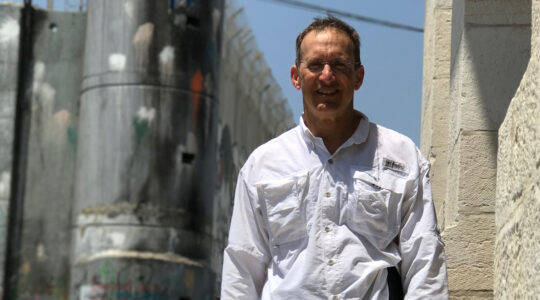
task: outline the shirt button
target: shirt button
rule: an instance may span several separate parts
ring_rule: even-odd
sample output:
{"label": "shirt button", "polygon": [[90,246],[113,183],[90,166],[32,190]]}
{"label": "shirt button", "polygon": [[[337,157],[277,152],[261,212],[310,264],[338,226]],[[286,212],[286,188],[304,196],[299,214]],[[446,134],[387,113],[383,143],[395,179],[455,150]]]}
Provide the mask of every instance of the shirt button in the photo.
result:
{"label": "shirt button", "polygon": [[330,197],[331,195],[331,193],[329,192],[327,192],[325,193],[326,197]]}
{"label": "shirt button", "polygon": [[339,299],[337,295],[333,295],[332,300],[338,300]]}
{"label": "shirt button", "polygon": [[325,226],[325,228],[324,228],[326,232],[329,232],[331,230],[330,226]]}
{"label": "shirt button", "polygon": [[328,162],[329,164],[333,164],[333,159],[329,159]]}
{"label": "shirt button", "polygon": [[328,262],[329,267],[330,266],[334,265],[334,262],[331,258]]}

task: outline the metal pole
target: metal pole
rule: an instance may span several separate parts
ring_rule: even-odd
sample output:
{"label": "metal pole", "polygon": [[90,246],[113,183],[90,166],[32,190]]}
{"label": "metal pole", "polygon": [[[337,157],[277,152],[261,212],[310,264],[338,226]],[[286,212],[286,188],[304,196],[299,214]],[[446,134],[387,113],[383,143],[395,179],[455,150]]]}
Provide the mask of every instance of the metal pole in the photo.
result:
{"label": "metal pole", "polygon": [[28,150],[28,144],[30,133],[32,89],[32,67],[33,63],[32,22],[33,9],[31,0],[25,0],[24,6],[21,12],[21,25],[19,47],[17,93],[15,120],[11,190],[9,205],[4,280],[4,299],[16,299],[19,276],[22,237],[26,175],[29,148]]}

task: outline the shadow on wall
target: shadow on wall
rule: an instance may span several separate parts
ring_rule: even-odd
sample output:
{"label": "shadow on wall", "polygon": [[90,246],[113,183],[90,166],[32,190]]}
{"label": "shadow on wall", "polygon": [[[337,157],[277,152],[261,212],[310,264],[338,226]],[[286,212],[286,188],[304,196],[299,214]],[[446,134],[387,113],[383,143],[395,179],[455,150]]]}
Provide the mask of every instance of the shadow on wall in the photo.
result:
{"label": "shadow on wall", "polygon": [[[510,103],[520,83],[530,58],[531,42],[531,0],[522,0],[502,5],[493,5],[489,3],[477,3],[465,1],[454,3],[458,5],[466,5],[465,12],[464,30],[462,43],[467,57],[462,58],[471,63],[461,66],[464,68],[463,73],[470,73],[461,76],[461,94],[457,96],[462,101],[471,102],[459,104],[468,111],[460,112],[464,130],[497,131],[503,121]],[[497,149],[497,135],[491,135],[490,145],[490,153],[496,157]]]}

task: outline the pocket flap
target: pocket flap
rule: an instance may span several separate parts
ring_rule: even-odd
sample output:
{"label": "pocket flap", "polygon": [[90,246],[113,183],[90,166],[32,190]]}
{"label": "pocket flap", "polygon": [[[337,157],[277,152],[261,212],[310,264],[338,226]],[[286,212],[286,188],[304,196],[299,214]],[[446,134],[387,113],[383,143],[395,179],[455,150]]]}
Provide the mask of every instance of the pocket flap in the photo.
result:
{"label": "pocket flap", "polygon": [[279,245],[288,242],[300,239],[306,235],[305,218],[302,196],[307,184],[307,173],[296,175],[281,179],[264,182],[256,184],[265,210],[270,233],[273,239],[275,245]]}

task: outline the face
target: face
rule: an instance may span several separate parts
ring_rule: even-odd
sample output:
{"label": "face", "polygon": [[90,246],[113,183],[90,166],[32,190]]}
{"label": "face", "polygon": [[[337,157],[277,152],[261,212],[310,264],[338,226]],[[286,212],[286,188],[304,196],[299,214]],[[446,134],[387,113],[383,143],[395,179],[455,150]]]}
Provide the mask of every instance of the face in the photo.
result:
{"label": "face", "polygon": [[363,67],[354,69],[353,43],[346,34],[333,28],[320,31],[311,31],[304,38],[301,45],[302,60],[299,66],[293,65],[291,69],[291,79],[295,88],[302,91],[304,111],[304,118],[311,122],[334,121],[354,112],[353,101],[354,91],[360,88],[364,74]]}

